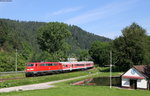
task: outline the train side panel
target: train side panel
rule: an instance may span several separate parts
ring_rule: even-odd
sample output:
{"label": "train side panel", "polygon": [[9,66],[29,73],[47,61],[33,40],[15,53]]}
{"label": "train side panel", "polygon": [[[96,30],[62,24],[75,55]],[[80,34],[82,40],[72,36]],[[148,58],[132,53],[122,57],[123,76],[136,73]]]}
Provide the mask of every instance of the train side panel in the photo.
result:
{"label": "train side panel", "polygon": [[40,74],[46,74],[53,73],[66,72],[76,70],[89,69],[94,67],[94,63],[91,61],[82,61],[80,62],[44,62],[28,63],[26,66],[26,77],[32,76]]}
{"label": "train side panel", "polygon": [[28,63],[26,67],[26,77],[37,75],[47,74],[52,73],[57,73],[62,71],[62,64],[61,64],[57,62],[42,62],[38,63]]}

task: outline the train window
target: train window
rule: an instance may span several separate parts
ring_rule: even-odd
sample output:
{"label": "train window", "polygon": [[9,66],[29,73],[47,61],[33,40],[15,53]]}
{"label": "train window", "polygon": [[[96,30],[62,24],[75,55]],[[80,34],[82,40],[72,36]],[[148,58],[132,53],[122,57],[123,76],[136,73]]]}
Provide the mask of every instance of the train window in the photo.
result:
{"label": "train window", "polygon": [[47,64],[47,66],[57,66],[59,64]]}
{"label": "train window", "polygon": [[44,66],[44,64],[40,64],[40,66]]}
{"label": "train window", "polygon": [[90,66],[92,64],[87,64],[85,65]]}
{"label": "train window", "polygon": [[77,64],[74,66],[84,66],[84,64]]}
{"label": "train window", "polygon": [[48,66],[52,66],[52,64],[48,64]]}
{"label": "train window", "polygon": [[28,67],[30,67],[34,66],[34,64],[27,64]]}
{"label": "train window", "polygon": [[40,64],[40,66],[47,66],[47,64]]}
{"label": "train window", "polygon": [[57,66],[59,64],[53,64],[53,66]]}
{"label": "train window", "polygon": [[68,67],[68,65],[63,65],[64,67]]}

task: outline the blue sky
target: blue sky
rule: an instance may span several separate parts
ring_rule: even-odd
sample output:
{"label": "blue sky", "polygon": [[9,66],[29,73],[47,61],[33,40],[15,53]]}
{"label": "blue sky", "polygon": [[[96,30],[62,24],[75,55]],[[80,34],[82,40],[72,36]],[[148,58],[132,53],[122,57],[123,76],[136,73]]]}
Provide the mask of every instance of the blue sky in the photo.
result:
{"label": "blue sky", "polygon": [[23,21],[31,21],[50,22],[57,21],[62,22],[73,25],[76,25],[89,32],[92,33],[102,36],[108,37],[112,39],[114,39],[120,35],[121,35],[121,30],[127,26],[131,25],[134,22],[138,23],[141,26],[147,30],[147,33],[149,36],[150,32],[150,0],[9,0],[13,2],[1,2],[5,0],[1,0],[0,3],[0,18],[4,18]]}

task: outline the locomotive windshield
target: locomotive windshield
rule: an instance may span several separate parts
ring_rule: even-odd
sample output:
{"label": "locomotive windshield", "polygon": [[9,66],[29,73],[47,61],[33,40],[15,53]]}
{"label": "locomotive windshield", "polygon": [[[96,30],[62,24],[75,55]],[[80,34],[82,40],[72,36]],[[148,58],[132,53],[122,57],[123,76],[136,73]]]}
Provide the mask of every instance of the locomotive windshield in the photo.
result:
{"label": "locomotive windshield", "polygon": [[34,64],[27,64],[28,67],[30,67],[34,66]]}

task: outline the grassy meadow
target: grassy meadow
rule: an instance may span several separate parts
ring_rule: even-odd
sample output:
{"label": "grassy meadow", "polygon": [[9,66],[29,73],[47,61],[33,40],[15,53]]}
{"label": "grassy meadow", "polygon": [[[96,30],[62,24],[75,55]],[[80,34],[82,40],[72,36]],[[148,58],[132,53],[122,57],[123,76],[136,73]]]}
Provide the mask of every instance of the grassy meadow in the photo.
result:
{"label": "grassy meadow", "polygon": [[[58,80],[66,79],[80,76],[88,75],[97,73],[99,74],[93,75],[94,77],[105,76],[109,76],[109,72],[100,72],[107,69],[105,68],[99,68],[98,66],[98,68],[87,70],[82,71],[78,71],[66,73],[56,74],[43,76],[33,77],[23,78],[25,79],[10,80],[2,82],[0,82],[0,88],[3,88],[10,87],[23,85],[34,84],[48,82]],[[16,76],[20,77],[24,77],[24,75],[25,74],[21,73],[16,75],[14,74],[3,77],[0,78],[5,78],[7,77],[9,78],[14,77],[18,77]],[[118,72],[114,72],[113,75],[113,76],[120,75]],[[93,77],[91,76],[90,76],[91,78]],[[88,76],[87,78],[89,78]]]}
{"label": "grassy meadow", "polygon": [[[89,75],[88,77],[82,78],[75,80],[68,81],[55,84],[56,87],[47,89],[40,90],[22,91],[14,92],[4,93],[0,93],[0,96],[150,96],[150,91],[144,90],[137,90],[121,89],[113,87],[110,90],[109,86],[89,86],[87,85],[83,86],[75,85],[71,85],[71,83],[79,81],[87,78],[109,76],[109,72],[103,72],[99,72],[101,70],[102,71],[103,68],[97,68],[99,69],[94,69],[86,71],[70,72],[72,73],[59,74],[44,76],[37,77],[33,78],[34,77],[23,79],[25,80],[14,80],[8,81],[6,82],[10,82],[11,86],[13,86],[29,84],[44,82],[52,81],[57,80],[64,79],[68,78],[81,76],[85,75]],[[122,73],[116,72],[112,72],[113,76],[116,76],[121,74]],[[98,71],[99,73],[95,75],[91,76],[88,74],[97,73]],[[16,82],[16,85],[15,84],[14,82]]]}
{"label": "grassy meadow", "polygon": [[41,90],[24,91],[15,92],[5,93],[0,93],[1,96],[150,96],[150,91],[144,90],[131,90],[125,89],[111,88],[110,90],[109,86],[82,86],[74,85],[70,85],[70,83],[75,81],[74,79],[73,81],[69,81],[57,84],[56,83],[56,87],[54,88],[45,89]]}

